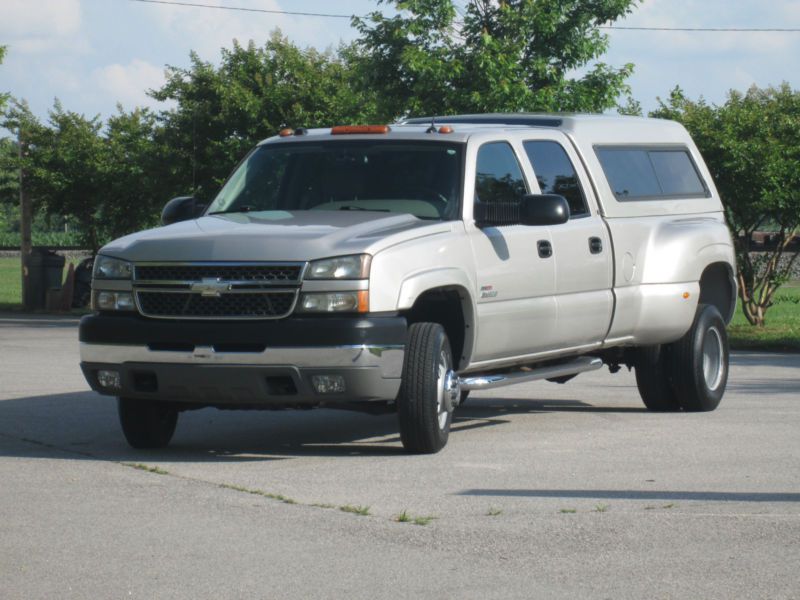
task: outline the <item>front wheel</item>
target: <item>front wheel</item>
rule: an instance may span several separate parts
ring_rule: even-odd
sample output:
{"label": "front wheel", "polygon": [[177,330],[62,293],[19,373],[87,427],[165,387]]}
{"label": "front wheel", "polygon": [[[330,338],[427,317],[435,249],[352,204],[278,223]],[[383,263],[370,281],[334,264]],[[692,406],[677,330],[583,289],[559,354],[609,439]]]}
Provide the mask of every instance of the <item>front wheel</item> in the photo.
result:
{"label": "front wheel", "polygon": [[459,397],[458,378],[453,369],[452,355],[448,338],[443,327],[437,323],[415,323],[410,326],[403,369],[402,382],[397,401],[399,428],[404,449],[413,453],[436,453],[447,444],[454,407]]}
{"label": "front wheel", "polygon": [[168,445],[174,433],[178,417],[178,411],[166,403],[152,400],[142,400],[126,398],[118,398],[118,411],[121,426],[126,439],[132,448],[143,449],[151,449],[164,447]]}

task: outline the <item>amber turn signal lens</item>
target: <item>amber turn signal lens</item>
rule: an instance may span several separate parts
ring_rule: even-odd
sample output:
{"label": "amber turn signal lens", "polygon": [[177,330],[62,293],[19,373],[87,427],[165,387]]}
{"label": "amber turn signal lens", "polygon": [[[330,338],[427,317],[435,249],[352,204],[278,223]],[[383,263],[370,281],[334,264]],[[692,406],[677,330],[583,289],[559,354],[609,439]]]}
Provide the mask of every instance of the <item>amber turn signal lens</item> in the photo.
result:
{"label": "amber turn signal lens", "polygon": [[369,313],[369,292],[365,290],[358,292],[358,313]]}

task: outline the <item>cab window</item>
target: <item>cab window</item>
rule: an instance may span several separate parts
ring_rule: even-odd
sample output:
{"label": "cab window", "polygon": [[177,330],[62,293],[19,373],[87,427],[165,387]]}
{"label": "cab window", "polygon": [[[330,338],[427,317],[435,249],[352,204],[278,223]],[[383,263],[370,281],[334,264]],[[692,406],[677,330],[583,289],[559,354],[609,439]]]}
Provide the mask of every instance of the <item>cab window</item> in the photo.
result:
{"label": "cab window", "polygon": [[478,151],[476,166],[475,201],[486,203],[506,202],[517,200],[527,193],[524,179],[517,159],[510,145],[505,142],[493,142],[482,145]]}

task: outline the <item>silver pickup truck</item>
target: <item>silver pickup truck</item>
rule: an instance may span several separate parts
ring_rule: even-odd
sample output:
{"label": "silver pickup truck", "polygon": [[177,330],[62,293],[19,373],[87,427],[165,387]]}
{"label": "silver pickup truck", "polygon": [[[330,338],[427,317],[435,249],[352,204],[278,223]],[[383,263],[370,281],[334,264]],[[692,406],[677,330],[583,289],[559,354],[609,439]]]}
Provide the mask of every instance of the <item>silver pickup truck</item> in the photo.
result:
{"label": "silver pickup truck", "polygon": [[580,373],[608,366],[612,372],[633,366],[643,403],[653,411],[709,411],[717,407],[726,387],[729,356],[726,329],[735,307],[734,253],[718,193],[695,145],[680,124],[664,120],[590,115],[487,114],[414,119],[390,126],[342,126],[329,129],[286,129],[259,144],[240,164],[207,208],[188,196],[170,201],[161,216],[165,226],[123,237],[103,247],[95,261],[92,286],[93,312],[80,323],[81,367],[92,389],[117,398],[122,429],[131,446],[148,449],[170,443],[180,411],[197,408],[338,408],[397,412],[403,446],[410,452],[432,453],[446,446],[453,413],[470,392],[539,378],[562,383]]}

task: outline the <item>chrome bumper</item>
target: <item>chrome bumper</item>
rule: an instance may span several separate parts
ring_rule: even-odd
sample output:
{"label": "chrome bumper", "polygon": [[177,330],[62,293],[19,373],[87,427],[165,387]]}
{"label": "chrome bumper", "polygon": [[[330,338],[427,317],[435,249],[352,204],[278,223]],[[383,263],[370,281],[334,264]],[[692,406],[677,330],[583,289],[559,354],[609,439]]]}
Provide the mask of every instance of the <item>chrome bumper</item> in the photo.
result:
{"label": "chrome bumper", "polygon": [[[97,344],[82,342],[80,346],[81,366],[85,376],[92,388],[102,394],[214,405],[326,404],[340,402],[394,400],[399,389],[404,355],[404,345],[370,345],[268,348],[261,352],[218,352],[209,346],[196,346],[193,351],[154,350],[142,345]],[[344,393],[317,394],[311,381],[314,375],[340,375],[346,384]],[[122,389],[104,389],[98,382],[97,371],[111,369],[121,372]],[[274,393],[274,381],[292,381],[291,392]]]}
{"label": "chrome bumper", "polygon": [[146,346],[95,344],[80,342],[80,356],[82,362],[112,364],[135,363],[156,363],[198,365],[292,366],[300,368],[328,369],[333,368],[378,368],[383,378],[401,378],[404,353],[403,345],[383,346],[354,345],[350,346],[269,348],[261,352],[216,352],[212,346],[196,346],[192,352],[152,350]]}

